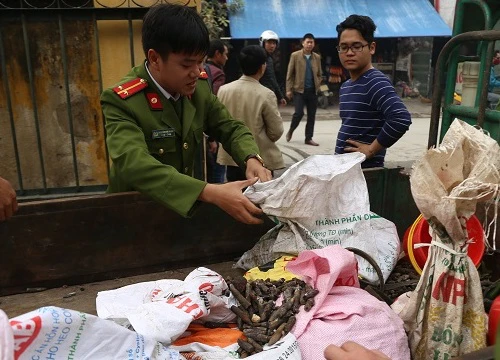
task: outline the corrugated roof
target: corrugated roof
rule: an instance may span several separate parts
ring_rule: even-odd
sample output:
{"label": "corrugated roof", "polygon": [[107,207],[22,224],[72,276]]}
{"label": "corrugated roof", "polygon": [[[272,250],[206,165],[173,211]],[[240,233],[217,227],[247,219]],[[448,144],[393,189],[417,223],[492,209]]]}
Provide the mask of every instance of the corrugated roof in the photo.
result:
{"label": "corrugated roof", "polygon": [[230,14],[230,27],[231,37],[237,39],[257,39],[264,30],[273,30],[282,38],[301,38],[307,32],[313,33],[316,38],[337,38],[336,26],[351,14],[367,15],[371,17],[377,26],[377,30],[375,34],[376,38],[399,37],[444,36],[451,36],[452,31],[435,10],[428,0],[247,0],[243,10],[235,14]]}

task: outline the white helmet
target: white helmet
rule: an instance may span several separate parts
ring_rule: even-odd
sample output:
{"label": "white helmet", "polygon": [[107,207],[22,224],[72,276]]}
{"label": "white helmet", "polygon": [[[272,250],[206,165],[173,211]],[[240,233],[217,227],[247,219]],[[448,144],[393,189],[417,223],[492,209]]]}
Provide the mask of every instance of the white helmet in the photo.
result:
{"label": "white helmet", "polygon": [[260,46],[264,47],[264,42],[268,40],[276,40],[277,42],[277,46],[279,46],[279,43],[280,41],[278,36],[274,31],[270,30],[265,30],[261,35],[259,39]]}

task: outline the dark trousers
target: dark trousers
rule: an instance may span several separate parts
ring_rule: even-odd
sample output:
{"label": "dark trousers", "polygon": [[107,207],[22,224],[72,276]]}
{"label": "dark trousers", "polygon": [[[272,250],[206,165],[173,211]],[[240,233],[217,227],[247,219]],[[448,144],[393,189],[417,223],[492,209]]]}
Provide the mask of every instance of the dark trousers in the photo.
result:
{"label": "dark trousers", "polygon": [[314,130],[315,117],[317,108],[317,104],[318,100],[317,95],[315,89],[305,89],[303,94],[295,92],[294,93],[293,99],[295,107],[295,111],[293,115],[290,128],[290,132],[293,132],[298,126],[304,115],[304,106],[306,106],[307,112],[307,122],[305,130],[305,141],[311,140],[313,136]]}
{"label": "dark trousers", "polygon": [[224,183],[225,181],[226,166],[216,163],[217,154],[210,152],[207,147],[206,156],[207,178],[207,183]]}

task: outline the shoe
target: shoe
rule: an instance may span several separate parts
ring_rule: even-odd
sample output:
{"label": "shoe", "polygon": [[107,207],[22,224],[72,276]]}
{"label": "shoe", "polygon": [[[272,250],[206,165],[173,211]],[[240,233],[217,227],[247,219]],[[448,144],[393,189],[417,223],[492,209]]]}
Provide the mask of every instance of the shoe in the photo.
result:
{"label": "shoe", "polygon": [[288,131],[286,135],[286,141],[289,142],[290,142],[290,141],[292,137],[293,132],[292,131]]}
{"label": "shoe", "polygon": [[319,144],[315,142],[311,139],[309,140],[305,140],[305,144],[313,146],[319,146]]}

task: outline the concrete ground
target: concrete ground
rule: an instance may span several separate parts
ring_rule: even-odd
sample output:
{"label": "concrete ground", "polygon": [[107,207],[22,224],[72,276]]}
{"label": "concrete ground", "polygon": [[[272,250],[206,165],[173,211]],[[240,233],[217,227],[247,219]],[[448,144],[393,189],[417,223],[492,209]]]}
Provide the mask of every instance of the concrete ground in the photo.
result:
{"label": "concrete ground", "polygon": [[[312,146],[304,144],[304,136],[306,120],[306,114],[297,129],[296,129],[290,142],[286,142],[285,135],[290,126],[290,123],[294,110],[293,106],[279,107],[284,121],[285,132],[281,138],[277,143],[283,153],[285,162],[287,167],[311,155],[318,154],[329,154],[334,152],[336,137],[341,124],[339,113],[338,105],[333,105],[325,109],[318,108],[316,118],[314,135],[313,139],[321,146]],[[429,130],[431,107],[431,103],[424,103],[418,99],[413,99],[405,98],[403,100],[412,116],[412,124],[409,130],[397,143],[387,150],[386,161],[386,167],[391,167],[400,166],[410,169],[414,161],[418,159],[425,153],[427,146]]]}

